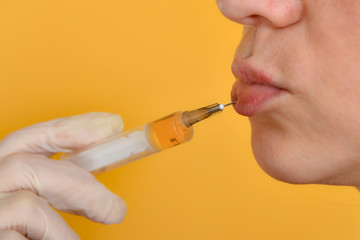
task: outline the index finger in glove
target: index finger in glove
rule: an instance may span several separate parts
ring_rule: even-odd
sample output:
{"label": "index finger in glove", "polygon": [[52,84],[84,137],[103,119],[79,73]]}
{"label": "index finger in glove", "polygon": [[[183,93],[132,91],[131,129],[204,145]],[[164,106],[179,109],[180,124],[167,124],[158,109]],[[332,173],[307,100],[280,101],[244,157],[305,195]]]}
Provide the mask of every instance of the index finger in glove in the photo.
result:
{"label": "index finger in glove", "polygon": [[47,156],[60,152],[68,152],[74,149],[78,149],[94,143],[103,139],[121,132],[123,128],[123,122],[119,115],[115,114],[98,112],[84,114],[65,118],[58,119],[33,125],[14,132],[5,137],[0,143],[0,158],[18,152],[26,152],[43,154]]}

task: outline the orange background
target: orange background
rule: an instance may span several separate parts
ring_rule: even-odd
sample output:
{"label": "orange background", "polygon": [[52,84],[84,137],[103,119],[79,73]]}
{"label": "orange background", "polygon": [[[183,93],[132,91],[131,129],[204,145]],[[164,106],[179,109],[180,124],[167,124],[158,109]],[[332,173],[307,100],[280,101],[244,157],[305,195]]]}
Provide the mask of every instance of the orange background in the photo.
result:
{"label": "orange background", "polygon": [[[165,0],[151,1],[77,0],[48,1],[2,0],[0,4],[0,65],[1,137],[15,130],[41,121],[93,111],[117,112],[125,120],[125,129],[129,129],[164,116],[175,111],[192,109],[216,102],[229,103],[230,90],[234,80],[230,71],[233,53],[241,37],[241,27],[225,19],[217,9],[215,1],[194,0],[171,1]],[[360,239],[360,193],[350,187],[310,186],[295,186],[279,182],[269,177],[258,167],[251,153],[249,124],[247,119],[238,115],[230,108],[225,112],[196,126],[194,139],[190,142],[98,176],[99,180],[114,192],[124,198],[128,206],[128,215],[122,224],[109,226],[93,223],[81,217],[63,214],[64,218],[82,239],[173,239],[330,239]]]}

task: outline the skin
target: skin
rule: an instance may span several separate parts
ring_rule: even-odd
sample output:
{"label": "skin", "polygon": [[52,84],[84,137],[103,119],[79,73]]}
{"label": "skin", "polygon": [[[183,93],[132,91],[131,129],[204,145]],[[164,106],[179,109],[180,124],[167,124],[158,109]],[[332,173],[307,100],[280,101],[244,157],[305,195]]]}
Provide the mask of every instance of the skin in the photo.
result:
{"label": "skin", "polygon": [[246,25],[243,38],[235,55],[235,59],[244,60],[269,74],[274,81],[288,92],[271,100],[270,107],[250,117],[252,132],[252,146],[255,158],[261,167],[274,178],[291,183],[315,183],[360,186],[360,109],[359,105],[360,101],[360,1],[355,0],[217,0],[219,8],[227,18],[240,24]]}

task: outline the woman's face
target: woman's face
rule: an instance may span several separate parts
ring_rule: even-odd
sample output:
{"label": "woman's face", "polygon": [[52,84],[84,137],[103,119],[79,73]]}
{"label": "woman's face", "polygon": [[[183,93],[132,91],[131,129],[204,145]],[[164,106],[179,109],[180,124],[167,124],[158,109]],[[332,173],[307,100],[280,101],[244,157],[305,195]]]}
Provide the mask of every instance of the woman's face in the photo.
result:
{"label": "woman's face", "polygon": [[217,0],[220,9],[227,18],[245,25],[243,39],[238,48],[232,68],[237,79],[232,89],[232,98],[237,101],[235,108],[238,113],[249,116],[252,128],[252,146],[255,157],[262,168],[270,175],[280,180],[293,183],[315,183],[360,185],[360,0]]}

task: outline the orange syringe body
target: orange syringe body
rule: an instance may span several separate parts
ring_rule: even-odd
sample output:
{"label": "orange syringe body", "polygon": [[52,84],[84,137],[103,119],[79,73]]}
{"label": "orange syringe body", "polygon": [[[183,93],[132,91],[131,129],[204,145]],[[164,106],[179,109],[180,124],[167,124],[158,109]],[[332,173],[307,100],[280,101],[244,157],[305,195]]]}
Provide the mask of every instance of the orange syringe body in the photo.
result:
{"label": "orange syringe body", "polygon": [[191,140],[195,131],[192,126],[188,127],[183,123],[183,112],[177,112],[175,113],[160,119],[136,128],[111,137],[91,146],[68,154],[63,160],[70,161],[83,168],[95,174],[104,172],[118,167],[133,161],[181,144]]}
{"label": "orange syringe body", "polygon": [[63,156],[62,160],[66,161],[70,161],[86,170],[95,174],[110,170],[139,159],[164,150],[192,140],[194,129],[192,125],[207,118],[215,113],[223,111],[224,105],[220,104],[214,104],[191,111],[181,112],[179,111],[160,119],[146,124],[140,127],[126,131],[118,135],[113,136],[100,142],[82,149],[72,152]]}

